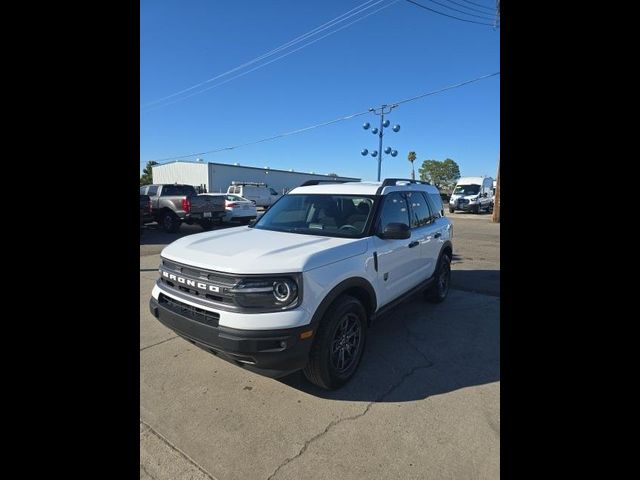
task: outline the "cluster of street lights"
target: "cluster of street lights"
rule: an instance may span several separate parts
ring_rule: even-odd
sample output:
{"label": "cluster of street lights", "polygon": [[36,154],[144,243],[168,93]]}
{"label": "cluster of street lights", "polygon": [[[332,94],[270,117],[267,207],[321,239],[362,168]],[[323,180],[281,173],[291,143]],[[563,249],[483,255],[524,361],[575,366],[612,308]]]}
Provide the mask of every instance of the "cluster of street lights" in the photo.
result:
{"label": "cluster of street lights", "polygon": [[[383,105],[379,108],[370,108],[369,111],[377,115],[380,115],[380,128],[375,127],[371,129],[371,133],[379,136],[379,150],[374,150],[370,152],[366,148],[361,151],[361,155],[366,157],[369,153],[373,157],[378,159],[378,174],[377,178],[380,182],[381,172],[382,153],[389,154],[393,157],[397,157],[398,151],[387,146],[383,151],[383,143],[384,129],[390,126],[389,120],[384,118],[385,115],[390,113],[392,109],[399,105],[395,104],[393,105]],[[363,123],[363,129],[368,130],[372,127],[369,122]],[[396,124],[392,128],[393,131],[397,133],[400,129],[400,125]]]}

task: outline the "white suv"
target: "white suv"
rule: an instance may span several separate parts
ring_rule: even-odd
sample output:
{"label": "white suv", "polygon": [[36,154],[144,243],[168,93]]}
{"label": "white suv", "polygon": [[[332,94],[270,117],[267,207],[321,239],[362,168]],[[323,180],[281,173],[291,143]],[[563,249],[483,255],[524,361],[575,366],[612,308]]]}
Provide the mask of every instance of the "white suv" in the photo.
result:
{"label": "white suv", "polygon": [[452,224],[445,216],[438,190],[427,183],[413,180],[387,179],[383,182],[325,183],[310,181],[284,195],[253,225],[202,233],[184,237],[167,246],[161,253],[160,277],[152,292],[149,309],[159,321],[192,343],[231,362],[267,376],[278,377],[302,369],[309,380],[322,388],[335,389],[353,377],[363,354],[368,327],[375,318],[412,294],[423,291],[430,301],[440,302],[447,296],[450,278]]}

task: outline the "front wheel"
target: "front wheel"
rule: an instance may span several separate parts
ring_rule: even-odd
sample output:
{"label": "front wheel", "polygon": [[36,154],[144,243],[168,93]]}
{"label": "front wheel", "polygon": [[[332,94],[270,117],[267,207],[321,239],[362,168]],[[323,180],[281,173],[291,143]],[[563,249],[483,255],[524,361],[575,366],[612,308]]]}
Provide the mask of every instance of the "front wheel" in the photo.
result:
{"label": "front wheel", "polygon": [[359,300],[348,295],[343,295],[337,299],[327,311],[320,323],[310,354],[309,361],[303,371],[305,376],[310,382],[324,389],[331,390],[338,388],[346,383],[354,374],[360,362],[365,347],[367,314],[363,305]]}
{"label": "front wheel", "polygon": [[454,213],[455,211],[456,210],[452,207],[449,207],[449,213]]}
{"label": "front wheel", "polygon": [[435,277],[435,283],[426,293],[427,300],[434,303],[440,303],[446,299],[449,289],[451,273],[451,259],[448,254],[444,253],[441,257],[436,270]]}

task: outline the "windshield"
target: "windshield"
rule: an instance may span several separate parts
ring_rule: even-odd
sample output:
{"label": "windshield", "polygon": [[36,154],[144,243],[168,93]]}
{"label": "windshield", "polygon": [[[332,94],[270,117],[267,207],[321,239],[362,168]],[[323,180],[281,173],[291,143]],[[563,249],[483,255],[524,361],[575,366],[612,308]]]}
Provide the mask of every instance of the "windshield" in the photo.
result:
{"label": "windshield", "polygon": [[342,195],[316,194],[292,194],[284,196],[265,212],[253,228],[277,231],[336,237],[357,238],[363,235],[369,218],[373,209],[373,197]]}
{"label": "windshield", "polygon": [[467,185],[457,185],[453,193],[453,194],[460,195],[475,195],[479,193],[480,187],[479,185],[473,184],[471,184]]}

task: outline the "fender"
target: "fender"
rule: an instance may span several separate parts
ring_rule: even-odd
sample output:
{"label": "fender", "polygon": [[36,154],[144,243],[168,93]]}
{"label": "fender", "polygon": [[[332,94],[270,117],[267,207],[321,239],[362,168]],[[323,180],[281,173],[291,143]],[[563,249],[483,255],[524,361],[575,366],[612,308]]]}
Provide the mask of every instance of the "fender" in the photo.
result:
{"label": "fender", "polygon": [[315,330],[320,321],[330,306],[341,294],[354,287],[363,288],[367,293],[369,298],[367,302],[363,302],[369,316],[371,316],[377,307],[377,297],[373,286],[365,279],[361,277],[351,277],[337,284],[325,297],[321,302],[314,313],[312,318],[310,324]]}

